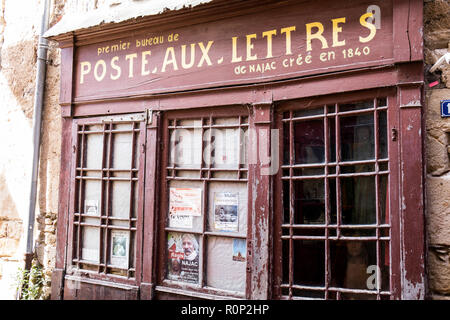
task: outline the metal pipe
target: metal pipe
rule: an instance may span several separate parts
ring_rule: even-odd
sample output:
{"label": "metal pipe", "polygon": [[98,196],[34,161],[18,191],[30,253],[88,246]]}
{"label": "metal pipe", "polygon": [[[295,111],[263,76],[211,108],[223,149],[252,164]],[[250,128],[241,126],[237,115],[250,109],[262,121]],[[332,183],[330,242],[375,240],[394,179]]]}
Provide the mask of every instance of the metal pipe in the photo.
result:
{"label": "metal pipe", "polygon": [[37,193],[37,187],[39,166],[40,148],[41,141],[42,115],[43,108],[47,65],[48,41],[43,36],[47,30],[49,25],[49,16],[50,0],[44,0],[44,7],[41,24],[41,28],[38,42],[37,59],[37,69],[35,82],[36,86],[34,98],[33,131],[33,153],[32,174],[29,205],[29,212],[27,232],[27,238],[25,258],[25,269],[30,270],[34,252],[34,233],[35,213]]}

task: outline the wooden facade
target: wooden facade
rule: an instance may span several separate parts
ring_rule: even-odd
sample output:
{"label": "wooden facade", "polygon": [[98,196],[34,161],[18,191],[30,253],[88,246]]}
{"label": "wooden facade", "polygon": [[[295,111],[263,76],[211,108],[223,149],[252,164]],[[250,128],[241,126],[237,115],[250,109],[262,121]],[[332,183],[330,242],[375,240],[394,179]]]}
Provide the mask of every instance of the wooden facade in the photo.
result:
{"label": "wooden facade", "polygon": [[[95,27],[53,37],[61,46],[61,70],[62,148],[56,265],[52,279],[52,299],[279,299],[300,298],[294,293],[309,289],[294,283],[294,259],[287,266],[287,280],[283,277],[282,238],[292,242],[304,238],[294,233],[300,226],[293,222],[285,226],[290,233],[283,235],[283,171],[292,171],[287,177],[293,182],[293,170],[302,168],[291,163],[283,167],[283,123],[296,122],[294,112],[330,106],[359,101],[375,101],[369,110],[374,116],[374,131],[379,132],[379,112],[387,113],[388,169],[382,169],[384,160],[374,157],[374,176],[388,175],[389,222],[381,223],[377,210],[377,222],[372,226],[375,236],[355,238],[376,243],[377,264],[382,260],[379,244],[387,242],[389,261],[389,288],[372,291],[335,288],[330,280],[328,254],[325,259],[325,281],[320,288],[320,299],[343,299],[345,294],[366,294],[379,299],[423,299],[425,295],[424,264],[424,201],[422,117],[423,85],[422,1],[355,1],[345,5],[335,1],[252,1],[214,1],[210,4],[121,23]],[[185,119],[200,119],[202,130],[215,127],[214,118],[238,118],[237,127],[250,130],[248,156],[254,160],[237,169],[235,182],[247,185],[246,230],[235,237],[246,239],[245,288],[243,292],[214,288],[208,282],[204,256],[202,260],[199,284],[194,285],[166,280],[167,232],[177,232],[167,227],[168,182],[174,168],[169,165],[169,132]],[[108,187],[119,177],[107,156],[113,153],[112,137],[123,132],[133,134],[132,156],[140,159],[130,166],[128,180],[136,184],[136,202],[129,205],[137,211],[128,217],[126,230],[134,237],[134,261],[119,275],[109,264],[108,256],[113,219],[109,210],[113,206]],[[85,144],[91,126],[98,126],[105,143],[99,180],[102,186],[99,212],[100,260],[89,268],[74,248],[81,248],[82,238],[77,236],[89,217],[83,217],[83,182],[88,180]],[[330,201],[326,200],[326,221],[318,228],[325,233],[304,240],[324,241],[324,252],[330,253],[330,241],[347,239],[340,232],[341,224],[330,222]],[[330,160],[330,153],[325,151],[324,174],[318,174],[317,179],[341,178],[340,159]],[[336,136],[340,134],[338,117],[346,115],[342,108],[300,120],[323,120],[325,133],[331,116],[335,121]],[[202,163],[196,183],[206,185],[216,180],[220,182],[213,170]],[[218,235],[210,233],[205,219],[197,237],[203,241]],[[130,129],[117,129],[120,123],[132,123]],[[209,201],[204,193],[202,208],[207,211]],[[374,5],[381,11],[379,15],[371,13]],[[375,138],[375,151],[380,148],[379,138]],[[329,182],[325,182],[327,199],[329,195]],[[271,161],[260,157],[269,152]],[[386,105],[379,104],[377,99],[386,99]],[[341,154],[337,137],[336,154]],[[375,178],[377,189],[382,180]]]}

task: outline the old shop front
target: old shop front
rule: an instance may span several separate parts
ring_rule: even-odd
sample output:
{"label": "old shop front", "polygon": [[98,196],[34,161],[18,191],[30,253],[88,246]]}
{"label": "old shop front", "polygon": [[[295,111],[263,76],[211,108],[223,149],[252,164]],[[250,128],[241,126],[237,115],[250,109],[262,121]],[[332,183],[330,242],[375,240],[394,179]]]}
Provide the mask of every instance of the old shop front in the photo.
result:
{"label": "old shop front", "polygon": [[414,1],[279,1],[214,1],[198,6],[121,22],[94,26],[51,35],[61,45],[61,67],[62,149],[56,266],[52,281],[52,299],[173,299],[177,298],[226,299],[421,299],[425,296],[422,133],[422,1]]}

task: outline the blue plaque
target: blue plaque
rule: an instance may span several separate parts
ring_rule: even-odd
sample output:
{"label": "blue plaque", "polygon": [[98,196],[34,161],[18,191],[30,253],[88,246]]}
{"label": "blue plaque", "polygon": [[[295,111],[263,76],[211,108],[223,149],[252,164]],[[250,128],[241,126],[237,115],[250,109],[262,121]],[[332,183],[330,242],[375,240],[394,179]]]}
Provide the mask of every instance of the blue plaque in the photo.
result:
{"label": "blue plaque", "polygon": [[450,117],[450,100],[442,100],[441,103],[441,117]]}

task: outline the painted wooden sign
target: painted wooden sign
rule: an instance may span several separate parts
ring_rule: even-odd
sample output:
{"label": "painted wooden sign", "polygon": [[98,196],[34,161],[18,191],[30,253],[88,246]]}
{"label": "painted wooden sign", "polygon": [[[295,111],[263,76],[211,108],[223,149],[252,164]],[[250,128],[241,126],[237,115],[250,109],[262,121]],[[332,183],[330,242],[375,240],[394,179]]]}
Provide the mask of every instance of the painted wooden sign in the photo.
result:
{"label": "painted wooden sign", "polygon": [[126,38],[79,47],[75,55],[75,100],[80,101],[91,99],[184,91],[195,89],[258,83],[382,64],[391,62],[393,58],[393,1],[353,1],[349,4],[341,1],[315,1],[280,7],[275,10],[261,12],[173,30],[153,31],[130,35]]}

